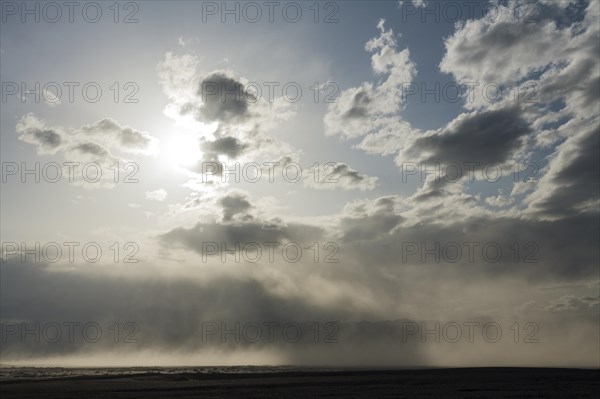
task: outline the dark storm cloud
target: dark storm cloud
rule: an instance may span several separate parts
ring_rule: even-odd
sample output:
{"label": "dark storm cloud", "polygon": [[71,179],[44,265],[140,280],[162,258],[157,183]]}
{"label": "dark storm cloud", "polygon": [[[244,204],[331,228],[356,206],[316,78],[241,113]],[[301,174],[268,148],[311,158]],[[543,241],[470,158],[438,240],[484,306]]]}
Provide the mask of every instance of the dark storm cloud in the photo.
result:
{"label": "dark storm cloud", "polygon": [[250,113],[248,105],[258,100],[253,94],[246,91],[243,83],[232,78],[220,72],[215,72],[204,79],[200,84],[197,94],[201,99],[203,106],[197,110],[201,120],[233,122],[246,120]]}
{"label": "dark storm cloud", "polygon": [[250,145],[241,141],[238,138],[227,136],[223,137],[220,137],[213,141],[207,141],[202,143],[202,150],[205,152],[215,153],[216,155],[223,154],[230,158],[230,159],[234,159],[241,155]]}
{"label": "dark storm cloud", "polygon": [[569,138],[559,146],[557,155],[551,160],[547,174],[540,181],[539,189],[531,195],[531,210],[544,216],[563,217],[575,215],[581,212],[588,212],[597,213],[600,194],[598,183],[600,179],[600,157],[598,151],[600,147],[600,129],[595,122],[574,136]]}
{"label": "dark storm cloud", "polygon": [[341,217],[340,222],[341,238],[343,242],[347,243],[358,242],[369,242],[372,240],[376,240],[391,233],[404,219],[404,218],[395,212],[394,208],[398,201],[391,197],[383,197],[376,200],[372,209],[366,209],[364,205],[356,207],[351,210],[352,215]]}
{"label": "dark storm cloud", "polygon": [[[525,137],[533,132],[528,122],[523,118],[521,111],[517,106],[500,109],[475,112],[468,114],[462,114],[451,122],[442,130],[416,138],[406,150],[402,150],[396,159],[396,163],[400,165],[405,162],[416,162],[431,170],[438,166],[453,165],[460,170],[480,171],[491,165],[499,165],[511,160],[511,156],[525,145]],[[413,195],[416,200],[425,200],[446,195],[447,186],[452,185],[457,188],[456,176],[449,176],[454,172],[451,167],[445,170],[449,175],[427,180],[421,188]],[[459,178],[466,179],[470,173],[463,173]]]}
{"label": "dark storm cloud", "polygon": [[159,240],[165,249],[176,248],[183,248],[201,254],[205,251],[203,244],[208,243],[226,244],[226,248],[234,248],[237,244],[243,247],[246,243],[255,243],[276,242],[281,244],[290,241],[300,244],[311,243],[324,237],[327,232],[323,228],[306,224],[294,223],[287,223],[277,218],[267,220],[255,217],[249,213],[254,207],[247,195],[241,192],[229,192],[215,202],[223,214],[222,222],[198,223],[191,228],[177,227],[159,236]]}
{"label": "dark storm cloud", "polygon": [[[391,212],[377,211],[341,218],[340,246],[342,255],[371,267],[404,267],[410,265],[418,265],[423,268],[437,268],[460,278],[477,275],[484,276],[523,276],[533,282],[546,281],[577,280],[597,278],[597,266],[600,259],[600,251],[595,243],[600,239],[596,219],[583,215],[552,221],[544,221],[506,217],[476,216],[470,218],[440,222],[423,222],[413,225],[405,223],[402,217]],[[446,259],[441,247],[458,244],[463,254],[455,259],[457,251],[448,252]],[[407,256],[409,243],[415,243],[419,248],[415,254]],[[473,260],[468,258],[469,245],[473,245]],[[422,248],[432,250],[423,258]],[[482,252],[488,244],[489,255]],[[500,253],[495,253],[496,243],[500,248]]]}
{"label": "dark storm cloud", "polygon": [[366,218],[360,220],[346,219],[342,221],[343,226],[345,229],[344,234],[342,237],[345,242],[350,242],[373,239],[373,237],[378,237],[382,234],[388,233],[397,226],[402,221],[402,217],[396,215],[386,214],[382,212],[378,212]]}
{"label": "dark storm cloud", "polygon": [[528,124],[521,116],[521,111],[516,107],[510,108],[462,115],[455,120],[442,132],[419,138],[414,143],[407,153],[430,165],[454,163],[461,165],[467,162],[475,162],[479,164],[474,166],[475,171],[493,163],[502,163],[508,160],[510,155],[521,146],[521,138],[532,132]]}
{"label": "dark storm cloud", "polygon": [[232,193],[219,199],[218,203],[222,206],[223,210],[223,221],[231,221],[235,215],[244,213],[252,208],[252,204],[250,203],[245,195],[238,193]]}
{"label": "dark storm cloud", "polygon": [[275,242],[283,244],[288,241],[300,244],[311,244],[323,237],[324,233],[323,229],[313,226],[301,224],[289,223],[285,226],[273,225],[266,222],[259,222],[250,220],[234,224],[200,223],[191,228],[180,227],[173,229],[159,237],[162,244],[165,248],[181,248],[201,254],[206,250],[202,244],[211,243],[223,244],[228,248],[235,248],[236,245],[243,246],[250,243],[261,243]]}

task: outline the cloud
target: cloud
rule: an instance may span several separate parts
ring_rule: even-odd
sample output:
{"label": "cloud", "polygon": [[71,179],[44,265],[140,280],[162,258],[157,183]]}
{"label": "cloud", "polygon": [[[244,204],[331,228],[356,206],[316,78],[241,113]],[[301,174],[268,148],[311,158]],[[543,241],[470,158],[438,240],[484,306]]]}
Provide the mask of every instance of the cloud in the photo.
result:
{"label": "cloud", "polygon": [[[458,26],[454,35],[446,40],[446,54],[440,64],[441,71],[453,74],[457,79],[477,81],[481,84],[492,81],[503,84],[513,84],[527,81],[536,84],[538,94],[536,102],[519,104],[534,131],[535,145],[527,149],[531,153],[550,153],[546,158],[548,165],[541,170],[542,176],[536,188],[523,202],[528,206],[527,216],[554,219],[584,213],[590,214],[598,212],[598,191],[597,186],[599,162],[597,150],[598,144],[598,92],[600,85],[600,59],[595,56],[599,51],[597,15],[600,10],[599,2],[541,2],[535,21],[513,18],[508,5],[499,8],[504,18],[495,21],[489,18],[470,21]],[[473,106],[491,106],[477,101]]]}
{"label": "cloud", "polygon": [[[558,2],[540,2],[534,15],[527,18],[514,18],[519,6],[515,1],[489,9],[495,16],[489,15],[457,25],[456,32],[445,40],[446,53],[440,64],[440,71],[453,75],[459,82],[474,82],[481,88],[490,83],[498,84],[506,87],[523,88],[526,81],[533,83],[539,92],[537,99],[548,104],[565,95],[568,103],[574,98],[581,97],[580,92],[587,92],[588,100],[595,97],[590,95],[598,78],[598,59],[592,55],[598,51],[597,34],[597,17],[599,6],[596,1],[584,2]],[[477,89],[475,101],[465,105],[471,108],[490,105],[482,96],[484,90]],[[510,95],[505,101],[514,101]],[[569,107],[576,112],[576,107]]]}
{"label": "cloud", "polygon": [[[534,131],[530,124],[529,116],[516,104],[503,104],[492,109],[486,109],[461,114],[443,128],[426,132],[413,128],[409,122],[402,120],[398,114],[404,107],[403,88],[411,82],[416,72],[416,67],[410,59],[408,49],[398,51],[394,32],[384,28],[384,21],[379,21],[380,36],[369,41],[365,48],[376,53],[371,57],[372,71],[385,77],[379,85],[364,83],[361,87],[351,88],[342,93],[339,103],[330,105],[325,120],[325,129],[328,134],[338,134],[347,138],[365,136],[356,147],[369,153],[383,155],[396,154],[395,163],[400,166],[407,162],[426,164],[431,167],[438,165],[458,164],[462,167],[466,163],[476,165],[474,170],[480,170],[492,164],[502,164],[521,154],[528,142],[528,138]],[[441,182],[428,180],[415,198],[424,198],[445,194],[445,178]],[[455,191],[462,187],[456,184],[451,188]]]}
{"label": "cloud", "polygon": [[245,214],[246,211],[250,210],[252,206],[248,199],[246,195],[242,193],[237,193],[233,192],[228,194],[224,196],[218,200],[218,204],[222,206],[223,210],[223,221],[228,222],[233,220],[233,217],[239,214],[243,214],[245,219],[252,219],[252,215]]}
{"label": "cloud", "polygon": [[202,103],[194,110],[196,117],[201,120],[230,122],[243,121],[249,117],[251,104],[257,101],[257,97],[247,91],[242,82],[236,80],[224,72],[218,71],[207,76],[201,81],[197,95],[202,99]]}
{"label": "cloud", "polygon": [[365,175],[353,169],[348,165],[344,163],[330,163],[310,168],[306,173],[304,180],[304,186],[324,190],[330,190],[341,189],[348,190],[357,189],[363,191],[371,190],[375,188],[378,178]]}
{"label": "cloud", "polygon": [[460,115],[447,126],[443,131],[433,133],[417,138],[409,149],[399,155],[401,159],[411,159],[431,165],[440,164],[473,162],[479,165],[475,166],[476,170],[492,163],[501,164],[510,158],[511,154],[521,146],[522,137],[532,132],[526,120],[521,117],[520,110],[516,107],[508,109],[493,110],[485,112]]}
{"label": "cloud", "polygon": [[325,128],[325,133],[329,135],[339,135],[346,138],[350,138],[362,136],[372,132],[380,126],[385,125],[385,120],[402,108],[405,99],[401,97],[404,85],[411,83],[416,73],[416,66],[410,59],[410,54],[408,49],[399,50],[396,35],[392,30],[385,30],[385,20],[381,19],[377,26],[380,32],[379,36],[368,41],[365,46],[365,50],[372,53],[371,64],[374,73],[383,77],[378,84],[364,82],[360,87],[350,88],[342,91],[336,103],[331,103],[324,118]]}
{"label": "cloud", "polygon": [[160,202],[164,201],[167,197],[168,194],[166,190],[162,189],[156,189],[158,190],[151,191],[147,191],[146,194],[146,198],[152,200]]}
{"label": "cloud", "polygon": [[[428,175],[423,185],[414,195],[415,199],[423,200],[428,198],[455,193],[462,189],[467,179],[482,179],[484,174],[475,172],[485,170],[489,167],[500,168],[509,161],[515,160],[515,156],[526,144],[526,137],[533,132],[527,121],[522,117],[520,108],[515,106],[505,109],[490,110],[459,115],[444,128],[437,131],[432,131],[406,139],[407,147],[400,150],[395,160],[397,165],[401,167],[405,163],[418,164],[421,169],[430,170],[441,170],[438,175]],[[456,170],[462,171],[455,176]]]}
{"label": "cloud", "polygon": [[597,314],[600,307],[600,297],[588,297],[578,298],[572,295],[568,295],[562,297],[557,300],[550,303],[547,309],[551,311],[558,312],[578,310],[588,311],[593,314]]}
{"label": "cloud", "polygon": [[19,135],[19,140],[35,145],[38,154],[52,154],[56,153],[65,141],[65,135],[61,130],[47,127],[44,121],[40,120],[34,114],[30,113],[20,119],[16,126],[16,131]]}
{"label": "cloud", "polygon": [[277,243],[281,245],[291,242],[301,245],[311,245],[313,240],[323,236],[323,231],[318,227],[291,223],[284,226],[275,226],[262,221],[246,221],[232,224],[206,223],[198,223],[190,228],[177,227],[160,236],[161,242],[167,250],[180,248],[195,252],[201,256],[206,250],[202,244],[211,243],[217,243],[220,248],[218,254],[224,248],[232,249],[237,248],[238,250],[246,245],[257,243],[261,245],[265,243]]}
{"label": "cloud", "polygon": [[226,136],[215,139],[214,141],[203,141],[201,145],[202,150],[206,155],[206,159],[217,159],[219,155],[224,155],[231,159],[237,159],[244,151],[251,146],[247,143],[242,143],[238,138]]}
{"label": "cloud", "polygon": [[[93,142],[87,142],[87,141],[71,145],[64,150],[64,156],[72,162],[93,162],[98,166],[107,167],[122,160],[118,157],[114,156],[108,149],[97,143]],[[111,181],[114,177],[107,177],[105,178]]]}
{"label": "cloud", "polygon": [[544,217],[551,218],[563,217],[581,213],[593,215],[598,213],[600,194],[597,183],[600,179],[600,158],[598,151],[600,144],[600,129],[596,122],[588,126],[579,126],[579,131],[559,145],[552,157],[545,174],[538,184],[538,189],[529,195],[524,201],[529,204],[530,212]]}
{"label": "cloud", "polygon": [[192,40],[193,39],[189,38],[187,39],[182,36],[179,36],[178,41],[178,45],[182,47],[184,47],[190,44]]}
{"label": "cloud", "polygon": [[[131,154],[142,155],[155,155],[158,151],[158,140],[147,133],[122,125],[110,118],[106,118],[91,124],[67,131],[59,127],[49,127],[45,122],[37,117],[32,113],[22,116],[15,127],[19,140],[34,145],[38,155],[59,154],[68,162],[73,163],[71,166],[63,165],[63,175],[73,179],[71,183],[87,188],[111,188],[115,186],[115,164],[119,168],[119,172],[128,173],[127,166],[129,161],[123,157]],[[87,177],[89,163],[93,163],[95,173]],[[114,173],[102,173],[102,168],[111,169]]]}
{"label": "cloud", "polygon": [[378,130],[368,134],[364,138],[356,147],[370,154],[388,155],[397,153],[401,150],[408,147],[414,140],[417,137],[423,133],[419,130],[414,128],[408,122],[400,120],[397,118],[387,118],[378,129]]}
{"label": "cloud", "polygon": [[85,156],[92,155],[95,159],[111,161],[116,158],[110,155],[114,152],[121,153],[129,153],[150,155],[157,152],[158,140],[147,133],[139,131],[127,126],[122,126],[112,118],[106,118],[71,131],[67,133],[60,128],[48,127],[44,121],[29,113],[21,118],[15,127],[21,141],[36,145],[37,154],[54,154],[61,151],[66,155],[76,156],[80,154]]}
{"label": "cloud", "polygon": [[373,201],[360,201],[346,206],[339,220],[339,232],[342,242],[349,243],[360,241],[371,242],[389,234],[396,228],[397,228],[404,219],[396,209],[400,201],[398,197],[390,196],[379,198]]}
{"label": "cloud", "polygon": [[276,242],[281,244],[290,241],[300,244],[310,244],[325,236],[324,228],[307,224],[291,222],[285,222],[271,213],[266,217],[262,215],[246,193],[239,191],[231,191],[215,198],[209,213],[213,215],[220,213],[223,217],[219,220],[200,222],[189,228],[183,227],[177,227],[165,233],[160,235],[159,239],[166,249],[173,248],[181,248],[193,251],[199,254],[203,253],[203,243],[209,242],[224,243],[226,248],[234,248],[238,245],[243,246],[249,243],[255,243]]}
{"label": "cloud", "polygon": [[539,317],[543,314],[559,314],[568,315],[569,318],[585,318],[596,321],[600,305],[600,297],[578,297],[574,295],[565,295],[559,298],[550,300],[546,305],[542,305],[534,300],[527,302],[517,307],[514,311],[518,314],[531,317]]}
{"label": "cloud", "polygon": [[189,54],[184,54],[179,56],[167,51],[163,60],[158,64],[157,69],[161,85],[163,90],[168,96],[171,101],[187,101],[196,95],[195,90],[198,86],[199,82],[196,73],[199,60],[196,56]]}
{"label": "cloud", "polygon": [[189,171],[198,174],[202,173],[202,162],[220,163],[224,161],[223,157],[232,160],[252,161],[259,159],[279,157],[293,151],[290,146],[269,133],[281,123],[295,116],[294,105],[279,98],[268,100],[253,89],[253,85],[245,78],[236,76],[231,70],[217,70],[207,73],[199,71],[200,63],[199,59],[190,55],[179,56],[167,53],[164,60],[158,66],[161,83],[165,92],[169,97],[169,103],[164,112],[178,124],[199,131],[198,140],[204,154],[195,167],[190,167]]}
{"label": "cloud", "polygon": [[416,8],[428,6],[425,0],[399,0],[399,5],[402,6],[406,4],[411,4]]}
{"label": "cloud", "polygon": [[515,198],[504,195],[496,195],[498,196],[487,197],[485,200],[486,203],[492,206],[497,207],[502,207],[510,205],[514,203],[514,199]]}
{"label": "cloud", "polygon": [[248,80],[242,77],[236,77],[231,70],[217,70],[207,73],[198,72],[200,62],[198,58],[187,54],[179,56],[167,53],[164,60],[159,63],[158,67],[160,82],[164,91],[169,97],[170,102],[164,112],[179,123],[190,119],[201,124],[217,123],[218,127],[243,127],[248,131],[258,130],[262,133],[294,115],[292,104],[280,98],[276,98],[269,101],[253,89]]}
{"label": "cloud", "polygon": [[[462,188],[458,183],[469,178],[482,179],[484,174],[474,172],[483,170],[490,166],[498,167],[516,159],[528,143],[528,138],[534,131],[518,106],[512,106],[504,108],[477,111],[461,114],[441,129],[424,132],[411,128],[409,124],[400,122],[391,123],[379,132],[369,134],[358,146],[366,152],[384,155],[396,153],[395,164],[402,169],[407,164],[416,165],[423,170],[444,170],[448,177],[440,172],[438,176],[428,175],[423,187],[417,192],[417,197],[423,199],[430,196],[443,195],[451,183],[453,191]],[[452,175],[457,169],[463,172],[457,176]]]}
{"label": "cloud", "polygon": [[[509,169],[518,164],[537,164],[541,166],[539,184],[514,182],[510,197],[488,197],[484,202],[491,206],[509,206],[512,211],[527,206],[526,217],[557,218],[598,211],[598,191],[593,183],[598,177],[597,133],[600,78],[600,60],[593,55],[599,52],[597,15],[600,10],[599,2],[541,2],[536,22],[514,17],[515,2],[500,3],[496,10],[502,18],[493,18],[489,15],[457,24],[454,33],[445,40],[446,52],[439,66],[441,71],[452,75],[460,82],[475,82],[479,88],[490,82],[513,88],[519,94],[514,98],[509,95],[496,102],[487,101],[482,97],[483,90],[475,89],[475,102],[465,102],[464,106],[468,111],[437,130],[419,131],[398,115],[404,104],[395,84],[387,84],[388,90],[380,91],[379,86],[367,83],[342,92],[339,103],[330,105],[325,121],[326,132],[348,138],[364,136],[356,147],[369,153],[383,155],[396,154],[395,163],[401,167],[406,163],[424,164],[429,167],[472,164],[475,171],[490,165],[506,165]],[[383,74],[386,83],[402,81],[408,84],[414,75],[414,66],[407,53],[400,58],[393,32],[379,22],[380,36],[367,42],[366,50],[381,50],[370,59],[375,73]],[[455,205],[480,202],[480,194],[474,192],[474,184],[466,184],[463,173],[463,180],[427,178],[411,197],[411,201],[423,201],[415,206],[414,213],[422,214],[435,203],[439,205],[454,201]],[[377,91],[386,94],[388,108],[377,104]],[[516,201],[516,196],[528,194],[524,201]],[[527,94],[532,94],[534,101],[526,101]],[[524,87],[532,87],[532,91],[520,92]]]}
{"label": "cloud", "polygon": [[[497,212],[483,212],[479,210],[459,212],[454,211],[458,204],[440,205],[445,208],[438,212],[427,210],[425,216],[412,217],[420,205],[400,196],[388,196],[372,200],[360,201],[347,205],[339,217],[333,235],[342,249],[341,254],[348,259],[354,259],[359,264],[379,268],[397,268],[415,265],[428,270],[431,266],[443,264],[444,269],[459,279],[469,273],[475,273],[487,276],[526,276],[534,281],[551,280],[579,280],[593,278],[600,252],[593,244],[598,237],[598,231],[594,227],[597,221],[585,215],[576,215],[558,220],[550,221],[526,219]],[[437,244],[440,248],[449,243],[456,243],[465,251],[454,261],[444,260],[443,250],[434,250]],[[500,256],[493,262],[488,261],[481,250],[487,244],[500,246]],[[472,260],[468,258],[465,243],[476,243],[477,249]],[[415,243],[419,249],[415,255],[406,256],[406,243]],[[427,248],[431,252],[425,257],[422,248]],[[518,261],[513,257],[519,252]],[[520,247],[515,251],[515,242]]]}
{"label": "cloud", "polygon": [[[452,36],[445,40],[446,52],[440,64],[440,71],[451,73],[460,81],[493,82],[497,83],[516,82],[552,63],[559,63],[568,54],[564,51],[570,35],[570,31],[557,29],[556,23],[552,20],[530,21],[526,18],[515,18],[510,6],[499,5],[498,8],[490,8],[490,14],[478,19],[467,21],[458,27]],[[492,18],[492,13],[498,14]]]}
{"label": "cloud", "polygon": [[112,118],[106,118],[91,124],[85,125],[78,129],[78,133],[91,138],[110,147],[115,147],[120,151],[128,153],[154,154],[157,150],[157,140],[146,132],[139,131],[127,126],[122,126]]}

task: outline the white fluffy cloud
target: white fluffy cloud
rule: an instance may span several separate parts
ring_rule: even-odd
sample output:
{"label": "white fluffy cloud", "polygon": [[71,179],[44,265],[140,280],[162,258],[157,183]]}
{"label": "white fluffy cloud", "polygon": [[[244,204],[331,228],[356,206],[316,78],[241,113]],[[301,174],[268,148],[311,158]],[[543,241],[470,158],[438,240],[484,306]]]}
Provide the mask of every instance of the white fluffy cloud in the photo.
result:
{"label": "white fluffy cloud", "polygon": [[343,137],[350,138],[363,136],[385,125],[390,118],[402,108],[405,100],[402,95],[404,86],[411,83],[416,73],[416,68],[410,57],[410,53],[408,49],[399,50],[397,36],[391,29],[386,30],[383,18],[377,25],[380,35],[368,41],[365,46],[366,51],[373,53],[371,57],[371,66],[376,76],[381,77],[381,81],[377,83],[364,82],[361,86],[347,89],[341,92],[338,102],[330,104],[324,120],[325,124],[325,133],[329,135],[339,135]]}
{"label": "white fluffy cloud", "polygon": [[21,118],[16,126],[16,131],[19,135],[20,140],[35,145],[38,154],[54,154],[60,151],[77,157],[77,153],[90,155],[99,161],[111,158],[111,153],[155,155],[158,150],[158,140],[146,132],[140,131],[128,126],[123,126],[113,119],[106,118],[71,131],[67,133],[61,128],[47,126],[46,122],[36,117],[32,112]]}
{"label": "white fluffy cloud", "polygon": [[146,198],[152,200],[154,200],[160,202],[164,201],[167,197],[168,194],[166,190],[162,189],[156,189],[158,190],[151,191],[147,191],[146,194]]}

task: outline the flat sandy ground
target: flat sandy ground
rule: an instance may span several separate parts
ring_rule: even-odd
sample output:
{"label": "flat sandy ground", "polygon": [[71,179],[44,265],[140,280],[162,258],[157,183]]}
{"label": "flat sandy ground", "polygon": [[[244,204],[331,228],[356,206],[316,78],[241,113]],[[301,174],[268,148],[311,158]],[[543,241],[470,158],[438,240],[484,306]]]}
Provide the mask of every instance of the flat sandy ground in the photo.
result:
{"label": "flat sandy ground", "polygon": [[225,398],[392,398],[423,398],[432,397],[457,398],[600,398],[600,370],[524,368],[472,368],[468,369],[441,369],[384,371],[380,370],[320,372],[290,372],[238,374],[211,374],[190,372],[173,374],[147,373],[137,375],[68,377],[39,380],[0,381],[0,397],[5,398]]}

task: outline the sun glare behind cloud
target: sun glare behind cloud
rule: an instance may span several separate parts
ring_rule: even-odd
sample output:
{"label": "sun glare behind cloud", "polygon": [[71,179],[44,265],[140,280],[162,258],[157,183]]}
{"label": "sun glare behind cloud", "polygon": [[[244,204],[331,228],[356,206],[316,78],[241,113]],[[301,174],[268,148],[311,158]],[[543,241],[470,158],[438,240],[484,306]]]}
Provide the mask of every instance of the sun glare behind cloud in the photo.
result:
{"label": "sun glare behind cloud", "polygon": [[165,147],[165,156],[168,163],[177,168],[180,167],[189,167],[202,160],[202,152],[200,149],[200,144],[197,136],[193,134],[180,132],[175,132],[166,140]]}

